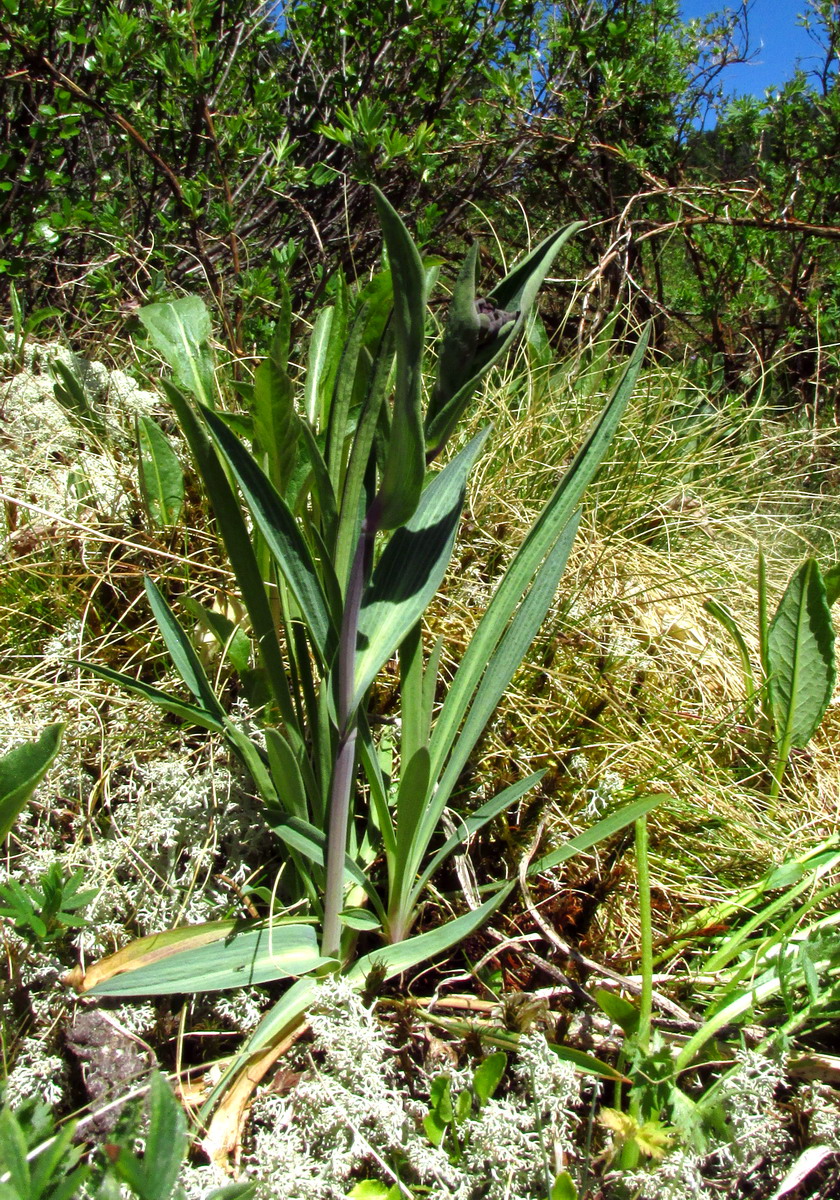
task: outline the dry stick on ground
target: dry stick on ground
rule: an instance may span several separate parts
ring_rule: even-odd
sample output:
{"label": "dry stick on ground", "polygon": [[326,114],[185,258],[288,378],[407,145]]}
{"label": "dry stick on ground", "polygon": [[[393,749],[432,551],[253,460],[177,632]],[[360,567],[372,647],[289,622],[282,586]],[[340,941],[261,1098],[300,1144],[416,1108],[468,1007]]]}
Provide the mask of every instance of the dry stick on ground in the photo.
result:
{"label": "dry stick on ground", "polygon": [[[561,938],[554,928],[545,920],[531,896],[527,881],[527,869],[535,854],[544,829],[545,822],[543,818],[528,849],[520,862],[519,881],[523,899],[529,914],[546,939],[560,954],[602,978],[614,982],[636,995],[642,992],[642,981],[625,976],[585,956]],[[653,997],[660,1007],[682,1021],[693,1023],[693,1018],[685,1010],[658,991],[653,991]]]}

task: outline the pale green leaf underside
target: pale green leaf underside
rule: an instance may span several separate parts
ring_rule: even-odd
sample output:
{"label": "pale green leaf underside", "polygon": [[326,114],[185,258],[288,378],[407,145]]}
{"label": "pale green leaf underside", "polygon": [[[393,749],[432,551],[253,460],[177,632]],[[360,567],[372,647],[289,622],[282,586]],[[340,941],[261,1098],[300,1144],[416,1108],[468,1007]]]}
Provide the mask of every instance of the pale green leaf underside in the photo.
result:
{"label": "pale green leaf underside", "polygon": [[174,952],[155,962],[116,975],[93,988],[89,994],[103,996],[167,995],[181,993],[194,993],[244,987],[308,974],[324,963],[319,953],[315,928],[310,925],[264,925],[232,934],[226,938]]}

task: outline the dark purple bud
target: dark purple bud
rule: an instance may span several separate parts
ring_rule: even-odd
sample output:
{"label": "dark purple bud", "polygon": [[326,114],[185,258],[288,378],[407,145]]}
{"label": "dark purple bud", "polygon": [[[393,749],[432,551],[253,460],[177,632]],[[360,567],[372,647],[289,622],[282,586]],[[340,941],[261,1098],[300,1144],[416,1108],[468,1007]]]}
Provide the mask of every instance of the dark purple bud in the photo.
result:
{"label": "dark purple bud", "polygon": [[496,308],[491,301],[479,296],[475,301],[475,306],[480,322],[480,328],[478,342],[479,347],[484,346],[496,340],[503,328],[517,319],[519,312],[510,312]]}

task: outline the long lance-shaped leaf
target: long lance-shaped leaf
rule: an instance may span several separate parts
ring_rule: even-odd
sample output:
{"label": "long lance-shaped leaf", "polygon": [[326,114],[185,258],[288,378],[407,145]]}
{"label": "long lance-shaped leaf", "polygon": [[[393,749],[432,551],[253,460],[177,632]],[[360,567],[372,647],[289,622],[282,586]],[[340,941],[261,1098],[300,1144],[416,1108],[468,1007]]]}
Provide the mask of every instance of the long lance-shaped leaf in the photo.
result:
{"label": "long lance-shaped leaf", "polygon": [[[483,376],[507,353],[524,325],[541,286],[559,250],[584,225],[579,222],[549,236],[511,271],[487,297],[497,309],[518,314],[515,321],[503,327],[497,336],[482,346],[472,340],[475,330],[468,308],[475,300],[475,251],[470,252],[458,280],[441,353],[441,371],[426,417],[426,441],[429,454],[436,454],[450,436]],[[458,371],[452,367],[458,351],[468,352],[470,345],[475,346],[471,357]]]}
{"label": "long lance-shaped leaf", "polygon": [[146,576],[144,583],[146,594],[170,656],[178,672],[203,709],[223,723],[226,719],[226,714],[213,691],[206,674],[194,649],[167,602],[152,580]]}
{"label": "long lance-shaped leaf", "polygon": [[138,450],[138,474],[141,491],[148,516],[155,527],[164,529],[175,525],[180,518],[184,499],[184,476],[179,459],[162,430],[152,419],[146,416],[138,416],[136,423]]}
{"label": "long lance-shaped leaf", "polygon": [[211,502],[221,536],[240,589],[271,693],[280,711],[288,735],[298,748],[302,742],[270,604],[249,533],[238,502],[217,453],[191,406],[177,388],[164,382],[164,388],[175,410]]}
{"label": "long lance-shaped leaf", "polygon": [[[407,899],[403,900],[402,916],[408,919],[426,885],[446,859],[462,844],[479,831],[489,822],[516,803],[539,783],[546,771],[541,770],[506,788],[465,818],[458,818],[457,827],[433,856],[417,879],[406,878],[402,890],[407,893]],[[414,845],[406,861],[421,861],[426,849],[426,845],[418,846]]]}
{"label": "long lance-shaped leaf", "polygon": [[214,406],[215,388],[212,355],[210,350],[211,320],[204,302],[199,297],[189,296],[172,301],[157,303],[141,308],[137,315],[146,329],[153,344],[172,368],[176,383],[196,397],[202,404]]}
{"label": "long lance-shaped leaf", "polygon": [[253,458],[219,417],[209,409],[203,408],[202,414],[215,441],[227,461],[244,496],[254,520],[262,535],[299,608],[300,613],[322,662],[330,658],[335,635],[335,628],[310,550],[289,508]]}
{"label": "long lance-shaped leaf", "polygon": [[280,1043],[292,1031],[300,1027],[308,1009],[317,995],[319,980],[313,976],[306,976],[293,983],[276,1004],[268,1011],[241,1050],[228,1065],[202,1106],[201,1117],[206,1121],[222,1099],[230,1090],[237,1076],[271,1047]]}
{"label": "long lance-shaped leaf", "polygon": [[[433,930],[395,945],[381,948],[356,961],[347,973],[347,977],[356,987],[362,987],[371,971],[383,971],[385,980],[450,949],[479,928],[509,895],[515,884],[510,881],[493,897],[477,909]],[[241,1052],[230,1065],[209,1096],[202,1109],[202,1117],[206,1119],[236,1078],[269,1047],[275,1045],[302,1022],[305,1012],[317,995],[318,981],[311,976],[297,980],[263,1019]]]}
{"label": "long lance-shaped leaf", "polygon": [[139,939],[115,954],[97,963],[84,976],[80,984],[82,990],[100,996],[165,995],[211,991],[250,986],[307,974],[325,962],[319,955],[315,929],[309,924],[270,922],[251,927],[233,922],[219,922],[208,925],[184,928]]}
{"label": "long lance-shaped leaf", "polygon": [[252,406],[256,449],[264,455],[267,473],[273,484],[281,495],[286,495],[286,486],[294,469],[301,424],[294,407],[292,382],[288,374],[289,306],[288,290],[284,288],[283,294],[282,315],[273,334],[268,355],[255,370]]}
{"label": "long lance-shaped leaf", "polygon": [[329,411],[329,418],[326,441],[325,458],[336,495],[340,492],[350,410],[358,376],[360,355],[365,353],[364,344],[367,325],[371,315],[371,305],[363,303],[356,315],[350,328],[349,334],[342,348],[334,385],[334,389]]}
{"label": "long lance-shaped leaf", "polygon": [[162,690],[138,680],[129,675],[98,664],[82,661],[75,661],[73,665],[88,671],[107,682],[113,683],[137,695],[187,723],[219,733],[225,733],[225,724],[214,714],[197,706],[177,700]]}
{"label": "long lance-shaped leaf", "polygon": [[645,816],[656,807],[670,799],[666,794],[652,794],[631,802],[568,841],[563,846],[532,862],[528,870],[529,875],[539,874],[561,864],[577,854],[587,850]]}
{"label": "long lance-shaped leaf", "polygon": [[[453,789],[473,749],[534,639],[554,598],[577,531],[578,520],[576,516],[561,533],[508,627],[503,633],[490,657],[463,726],[421,824],[417,848],[423,853],[430,842]],[[418,858],[412,865],[416,870],[421,862]]]}
{"label": "long lance-shaped leaf", "polygon": [[793,576],[781,600],[768,632],[768,658],[770,670],[770,687],[774,718],[780,747],[805,747],[816,731],[831,699],[835,680],[834,631],[824,583],[816,561],[808,558]]}
{"label": "long lance-shaped leaf", "polygon": [[404,524],[412,515],[420,499],[426,468],[421,402],[422,388],[422,364],[425,338],[426,278],[419,252],[400,217],[378,189],[374,188],[375,201],[387,248],[393,284],[397,366],[391,431],[379,493],[380,512],[379,528],[392,529]]}
{"label": "long lance-shaped leaf", "polygon": [[57,722],[46,727],[36,740],[25,743],[11,750],[0,759],[0,842],[4,841],[21,811],[57,756],[65,726]]}
{"label": "long lance-shaped leaf", "polygon": [[365,507],[365,478],[368,472],[375,436],[380,420],[384,398],[393,369],[394,349],[394,322],[389,322],[383,334],[372,368],[366,396],[353,439],[344,481],[334,556],[336,574],[342,587],[346,589],[353,557],[360,533]]}
{"label": "long lance-shaped leaf", "polygon": [[515,885],[515,881],[510,881],[501,887],[495,895],[476,909],[420,935],[380,948],[357,960],[347,972],[348,979],[360,985],[371,971],[383,972],[386,980],[449,950],[479,929],[508,896]]}
{"label": "long lance-shaped leaf", "polygon": [[488,662],[514,611],[544,558],[572,517],[586,488],[594,476],[615,434],[641,368],[647,343],[647,332],[635,349],[604,410],[508,567],[462,659],[434,728],[430,746],[433,779],[438,777]]}
{"label": "long lance-shaped leaf", "polygon": [[377,672],[391,656],[422,614],[441,583],[450,560],[464,499],[467,477],[489,431],[489,427],[482,431],[430,482],[409,522],[394,533],[376,567],[360,613],[358,650],[356,660],[353,706],[357,707]]}

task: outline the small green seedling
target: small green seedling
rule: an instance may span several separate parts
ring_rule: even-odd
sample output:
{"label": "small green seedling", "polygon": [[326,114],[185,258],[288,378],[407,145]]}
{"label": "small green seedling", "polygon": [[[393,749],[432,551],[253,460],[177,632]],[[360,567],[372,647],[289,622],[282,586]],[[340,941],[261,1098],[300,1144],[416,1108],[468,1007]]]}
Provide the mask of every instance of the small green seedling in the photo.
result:
{"label": "small green seedling", "polygon": [[502,1050],[487,1056],[475,1070],[471,1086],[453,1095],[451,1076],[443,1074],[436,1076],[430,1088],[430,1109],[423,1122],[425,1132],[433,1145],[446,1147],[452,1164],[458,1164],[463,1154],[468,1136],[467,1122],[474,1113],[480,1111],[494,1095],[504,1075],[507,1065],[507,1054]]}
{"label": "small green seedling", "polygon": [[0,915],[10,919],[19,935],[37,944],[42,944],[57,941],[71,928],[82,928],[88,923],[81,911],[96,898],[99,889],[81,889],[85,873],[81,868],[68,877],[59,863],[53,862],[34,884],[21,884],[12,878],[0,885]]}
{"label": "small green seedling", "polygon": [[835,634],[830,609],[840,594],[840,564],[834,564],[823,573],[814,558],[808,558],[791,577],[771,622],[768,618],[765,558],[760,552],[758,572],[758,601],[760,680],[756,681],[751,652],[730,608],[713,599],[706,601],[705,609],[725,627],[734,640],[742,662],[749,718],[756,721],[759,708],[773,748],[771,800],[777,802],[791,750],[805,747],[819,727],[832,696],[836,677],[834,646]]}

